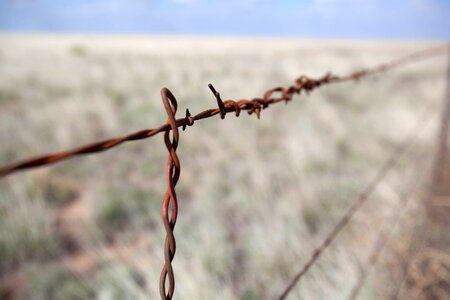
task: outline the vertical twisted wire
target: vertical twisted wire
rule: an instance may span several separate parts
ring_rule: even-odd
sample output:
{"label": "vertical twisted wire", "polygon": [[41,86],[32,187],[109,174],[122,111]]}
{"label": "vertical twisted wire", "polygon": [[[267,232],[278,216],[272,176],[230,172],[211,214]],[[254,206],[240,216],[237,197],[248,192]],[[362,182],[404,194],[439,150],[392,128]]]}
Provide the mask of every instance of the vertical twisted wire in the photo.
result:
{"label": "vertical twisted wire", "polygon": [[[175,254],[176,248],[175,238],[173,233],[178,213],[177,200],[175,187],[180,175],[180,164],[176,152],[179,139],[179,134],[175,116],[177,109],[177,103],[175,97],[166,87],[161,90],[162,101],[168,116],[166,123],[170,125],[172,133],[172,138],[170,138],[170,130],[165,131],[164,136],[164,141],[169,152],[166,167],[166,177],[168,187],[164,197],[162,208],[162,218],[166,232],[166,236],[164,250],[164,264],[160,278],[160,295],[161,299],[172,299],[175,287],[175,282],[173,270],[171,264]],[[168,280],[168,286],[166,291],[166,280]]]}

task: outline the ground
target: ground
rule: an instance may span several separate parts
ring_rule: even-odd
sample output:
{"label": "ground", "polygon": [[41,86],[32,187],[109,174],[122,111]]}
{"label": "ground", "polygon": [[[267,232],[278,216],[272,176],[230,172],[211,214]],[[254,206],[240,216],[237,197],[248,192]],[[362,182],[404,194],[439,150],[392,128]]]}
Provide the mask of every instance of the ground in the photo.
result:
{"label": "ground", "polygon": [[[296,97],[288,105],[280,104],[263,111],[259,120],[253,115],[218,117],[201,121],[181,132],[178,153],[181,163],[181,176],[177,188],[179,200],[179,217],[176,228],[177,250],[173,263],[176,279],[175,299],[273,299],[279,294],[353,200],[363,189],[391,153],[423,119],[430,119],[399,164],[377,188],[372,197],[294,291],[291,299],[346,299],[367,259],[379,232],[391,215],[402,211],[399,224],[389,230],[392,240],[361,291],[360,299],[386,299],[409,285],[402,283],[404,265],[399,260],[416,238],[412,231],[427,220],[421,201],[434,161],[441,106],[445,93],[447,59],[442,55],[389,73],[352,83],[335,84]],[[224,99],[260,98],[267,89],[281,85],[288,86],[300,75],[320,76],[330,71],[338,75],[391,60],[435,45],[428,42],[295,40],[291,39],[61,36],[1,35],[0,43],[0,165],[32,155],[66,149],[86,143],[161,125],[167,118],[159,95],[162,87],[168,87],[179,101],[179,118],[187,107],[193,113],[217,105],[206,84],[213,83]],[[164,165],[168,154],[160,134],[152,139],[126,144],[103,154],[73,159],[50,167],[12,175],[0,180],[0,293],[9,299],[91,299],[121,299],[158,298],[159,275],[163,262],[164,233],[160,213],[165,184]],[[400,207],[402,195],[410,189],[415,189],[406,208]],[[401,291],[400,296],[407,297],[409,291]]]}

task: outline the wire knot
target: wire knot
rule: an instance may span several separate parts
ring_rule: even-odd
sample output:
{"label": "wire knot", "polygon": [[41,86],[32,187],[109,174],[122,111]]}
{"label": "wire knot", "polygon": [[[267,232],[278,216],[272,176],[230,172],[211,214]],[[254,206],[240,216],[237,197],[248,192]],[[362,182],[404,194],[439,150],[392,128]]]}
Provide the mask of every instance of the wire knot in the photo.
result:
{"label": "wire knot", "polygon": [[182,128],[183,132],[186,128],[186,126],[192,126],[194,123],[194,118],[192,117],[190,112],[189,109],[186,109],[186,118],[185,116],[184,122]]}
{"label": "wire knot", "polygon": [[364,71],[355,72],[352,76],[353,79],[357,81],[358,81],[363,77],[366,75],[367,71],[363,70]]}
{"label": "wire knot", "polygon": [[252,101],[252,105],[248,112],[251,116],[252,113],[255,113],[258,119],[260,119],[261,106],[258,102],[254,101]]}
{"label": "wire knot", "polygon": [[308,93],[314,89],[317,85],[317,83],[315,80],[311,79],[306,76],[300,76],[296,81],[296,85],[299,90],[299,91],[303,89]]}
{"label": "wire knot", "polygon": [[286,104],[292,100],[293,94],[293,93],[297,92],[296,88],[293,86],[292,86],[287,89],[284,89],[282,92],[282,96],[284,99]]}
{"label": "wire knot", "polygon": [[236,117],[239,117],[241,109],[238,102],[231,100],[228,100],[224,101],[224,103],[225,111],[227,107],[229,107],[235,110],[235,113]]}

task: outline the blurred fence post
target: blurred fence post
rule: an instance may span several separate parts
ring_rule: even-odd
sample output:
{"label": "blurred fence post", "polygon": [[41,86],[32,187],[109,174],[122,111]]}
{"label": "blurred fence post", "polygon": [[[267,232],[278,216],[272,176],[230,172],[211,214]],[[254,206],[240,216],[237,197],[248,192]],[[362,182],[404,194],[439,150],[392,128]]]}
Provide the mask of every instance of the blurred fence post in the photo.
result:
{"label": "blurred fence post", "polygon": [[448,229],[450,225],[450,150],[449,152],[450,134],[450,46],[449,48],[446,92],[443,100],[441,117],[437,135],[437,150],[435,155],[434,168],[431,180],[429,197],[427,197],[424,205],[426,209],[426,218],[424,231],[422,235],[424,244],[426,250],[422,257],[419,257],[416,263],[422,266],[420,270],[424,279],[431,283],[428,287],[420,287],[420,293],[427,299],[435,299],[439,296],[438,291],[450,291],[450,282],[444,280],[437,275],[440,271],[450,269],[450,264],[447,258],[448,252],[450,245],[450,232]]}
{"label": "blurred fence post", "polygon": [[437,135],[437,150],[434,165],[433,176],[431,185],[432,197],[426,205],[429,219],[431,219],[435,222],[440,219],[450,225],[449,213],[450,215],[450,153],[449,148],[450,136],[450,48],[449,46],[447,78],[447,84],[445,96],[442,105],[442,114],[440,122],[439,131]]}

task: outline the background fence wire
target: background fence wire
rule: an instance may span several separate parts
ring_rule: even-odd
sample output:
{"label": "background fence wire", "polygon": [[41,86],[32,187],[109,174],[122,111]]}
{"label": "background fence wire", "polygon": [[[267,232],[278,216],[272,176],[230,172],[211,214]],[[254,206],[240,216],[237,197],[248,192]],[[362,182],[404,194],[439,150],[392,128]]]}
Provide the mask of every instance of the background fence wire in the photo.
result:
{"label": "background fence wire", "polygon": [[[176,249],[174,230],[178,213],[177,197],[175,187],[180,175],[180,162],[176,152],[180,136],[178,128],[185,130],[187,126],[192,126],[197,121],[219,115],[222,120],[229,113],[234,113],[238,118],[243,110],[260,118],[261,111],[276,103],[283,102],[287,103],[292,100],[293,96],[303,91],[308,93],[323,85],[348,81],[356,81],[368,76],[377,75],[382,75],[388,71],[420,60],[442,54],[447,52],[447,46],[441,46],[410,55],[385,64],[351,73],[343,76],[339,76],[328,73],[320,78],[314,79],[304,76],[297,78],[294,84],[288,87],[278,87],[267,90],[261,98],[234,100],[223,100],[220,94],[211,83],[209,87],[214,96],[218,107],[205,110],[193,116],[187,108],[185,117],[176,119],[178,105],[175,97],[166,87],[161,90],[162,99],[168,118],[165,124],[153,129],[146,129],[124,136],[97,142],[69,150],[27,159],[0,167],[0,177],[9,175],[14,172],[44,166],[76,156],[97,153],[110,149],[125,142],[140,140],[164,133],[164,141],[169,153],[166,166],[167,190],[163,200],[162,217],[166,233],[166,237],[164,249],[164,264],[160,279],[160,299],[172,299],[175,287],[175,281],[172,263]],[[381,166],[377,174],[354,200],[320,245],[314,249],[311,256],[280,294],[279,299],[285,299],[319,258],[351,220],[354,215],[370,197],[377,186],[398,163],[401,157],[414,146],[416,140],[437,112],[425,112],[415,127],[411,129],[410,133]],[[366,268],[362,270],[358,280],[350,294],[349,299],[356,298],[370,271],[377,262],[380,254],[389,237],[386,231],[381,231],[369,258]],[[403,195],[401,205],[405,205],[411,197],[412,189]],[[393,214],[391,219],[385,221],[391,227],[399,218],[398,214]],[[445,125],[441,133],[443,140],[447,134]],[[404,207],[399,209],[399,214],[403,211]]]}

